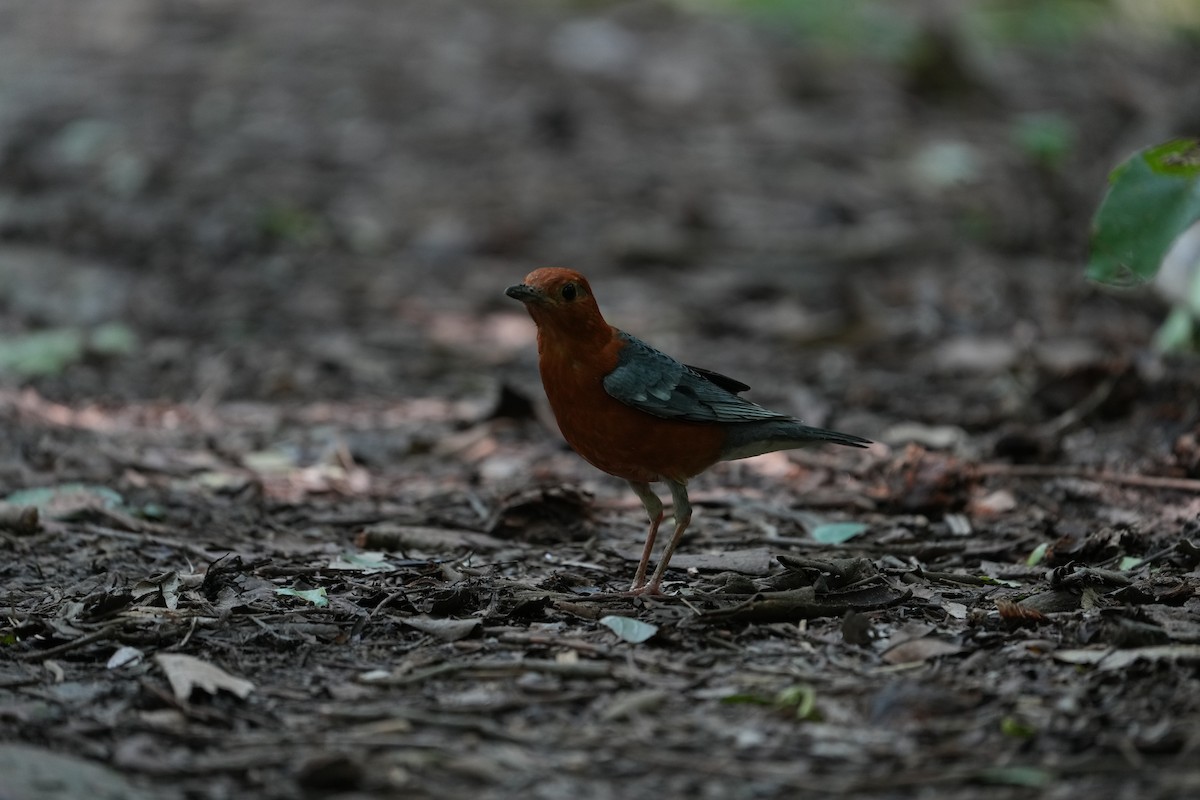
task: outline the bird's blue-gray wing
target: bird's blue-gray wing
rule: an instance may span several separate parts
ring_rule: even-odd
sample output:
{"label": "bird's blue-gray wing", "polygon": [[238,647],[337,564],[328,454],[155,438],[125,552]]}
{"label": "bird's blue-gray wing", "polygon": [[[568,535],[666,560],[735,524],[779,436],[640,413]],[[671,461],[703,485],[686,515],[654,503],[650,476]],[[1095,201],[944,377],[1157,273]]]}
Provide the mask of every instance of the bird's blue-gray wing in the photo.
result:
{"label": "bird's blue-gray wing", "polygon": [[[620,352],[617,366],[603,381],[604,388],[610,396],[630,406],[662,418],[701,422],[734,423],[788,418],[742,398],[700,373],[624,332],[619,334],[624,344]],[[727,385],[744,385],[722,376]]]}

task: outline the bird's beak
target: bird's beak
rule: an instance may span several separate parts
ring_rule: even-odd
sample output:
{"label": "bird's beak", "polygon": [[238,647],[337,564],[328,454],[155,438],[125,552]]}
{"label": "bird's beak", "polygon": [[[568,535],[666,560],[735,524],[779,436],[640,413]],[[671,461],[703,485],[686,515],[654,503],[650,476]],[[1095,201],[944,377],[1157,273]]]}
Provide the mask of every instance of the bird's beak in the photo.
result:
{"label": "bird's beak", "polygon": [[506,289],[505,294],[524,303],[537,302],[543,300],[543,294],[535,288],[525,284],[512,285]]}

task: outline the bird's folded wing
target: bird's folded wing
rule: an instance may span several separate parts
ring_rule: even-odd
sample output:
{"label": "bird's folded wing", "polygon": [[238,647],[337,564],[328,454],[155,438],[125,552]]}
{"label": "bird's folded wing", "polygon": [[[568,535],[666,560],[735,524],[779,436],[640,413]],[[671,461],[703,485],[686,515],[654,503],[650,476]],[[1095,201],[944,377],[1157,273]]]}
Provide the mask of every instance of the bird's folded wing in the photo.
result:
{"label": "bird's folded wing", "polygon": [[[609,395],[630,406],[662,418],[701,422],[744,422],[788,418],[742,398],[702,374],[628,334],[621,332],[620,336],[623,342],[616,368],[604,378],[603,385]],[[721,376],[728,385],[745,385]]]}

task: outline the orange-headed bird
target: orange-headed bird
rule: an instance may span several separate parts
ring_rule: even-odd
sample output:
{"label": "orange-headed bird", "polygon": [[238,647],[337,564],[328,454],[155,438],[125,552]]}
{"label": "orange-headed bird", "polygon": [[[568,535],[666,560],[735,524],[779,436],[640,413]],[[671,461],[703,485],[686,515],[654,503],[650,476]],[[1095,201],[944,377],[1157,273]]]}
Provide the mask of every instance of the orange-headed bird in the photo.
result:
{"label": "orange-headed bird", "polygon": [[[578,272],[561,268],[540,268],[527,275],[523,283],[509,287],[505,294],[524,303],[537,327],[539,367],[544,389],[563,436],[575,451],[597,468],[627,481],[644,505],[651,522],[631,593],[659,594],[665,571],[690,522],[692,511],[686,488],[687,481],[715,463],[827,442],[863,448],[871,441],[854,435],[807,426],[793,417],[763,408],[737,395],[750,387],[724,375],[684,364],[605,322],[587,280]],[[662,517],[664,506],[649,484],[661,480],[668,485],[673,499],[675,531],[648,583],[645,576]]]}

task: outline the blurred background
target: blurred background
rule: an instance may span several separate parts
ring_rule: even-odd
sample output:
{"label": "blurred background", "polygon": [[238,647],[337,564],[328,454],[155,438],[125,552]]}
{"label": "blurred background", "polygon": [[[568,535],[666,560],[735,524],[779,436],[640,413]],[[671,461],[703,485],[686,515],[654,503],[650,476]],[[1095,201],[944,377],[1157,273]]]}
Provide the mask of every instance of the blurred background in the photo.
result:
{"label": "blurred background", "polygon": [[538,265],[569,265],[588,273],[609,320],[690,361],[742,376],[765,403],[781,402],[819,423],[845,408],[871,436],[898,419],[993,430],[1017,415],[1052,416],[1087,394],[1088,382],[1050,400],[1037,393],[1073,369],[1094,369],[1145,346],[1166,308],[1149,294],[1103,292],[1082,280],[1089,223],[1111,167],[1137,148],[1200,128],[1200,4],[1192,0],[919,0],[694,0],[618,2],[318,0],[8,0],[0,4],[0,382],[10,389],[27,385],[53,400],[296,401],[360,397],[463,397],[505,380],[537,396],[532,325],[502,290]]}

